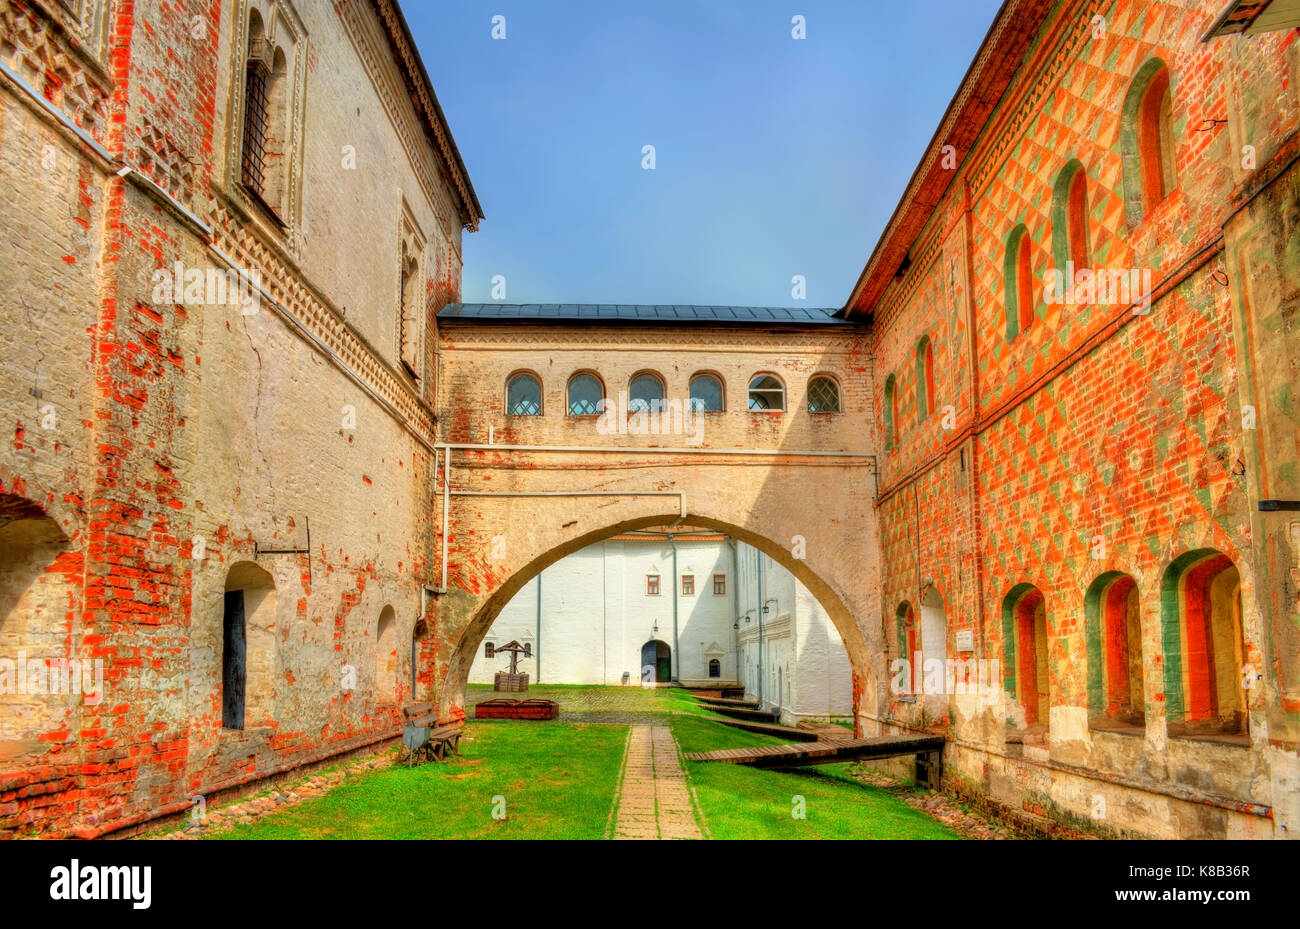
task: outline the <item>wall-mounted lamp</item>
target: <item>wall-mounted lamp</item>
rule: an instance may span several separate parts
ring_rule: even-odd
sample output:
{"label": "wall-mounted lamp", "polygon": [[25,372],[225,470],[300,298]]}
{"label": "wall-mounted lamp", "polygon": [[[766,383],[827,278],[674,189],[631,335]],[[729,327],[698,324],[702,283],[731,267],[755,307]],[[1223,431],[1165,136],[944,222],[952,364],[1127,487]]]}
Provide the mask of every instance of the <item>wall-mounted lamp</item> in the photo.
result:
{"label": "wall-mounted lamp", "polygon": [[776,598],[766,600],[762,608],[762,612],[767,615],[770,611],[769,604],[778,603],[780,599]]}

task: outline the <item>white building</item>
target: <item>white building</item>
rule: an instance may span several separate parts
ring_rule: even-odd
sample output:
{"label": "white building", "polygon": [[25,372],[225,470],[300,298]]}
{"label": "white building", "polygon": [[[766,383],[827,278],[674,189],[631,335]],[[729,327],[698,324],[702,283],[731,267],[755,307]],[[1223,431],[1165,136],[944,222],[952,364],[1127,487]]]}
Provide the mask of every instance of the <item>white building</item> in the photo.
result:
{"label": "white building", "polygon": [[[568,556],[527,583],[499,614],[485,641],[501,646],[514,639],[532,647],[533,658],[519,658],[519,670],[529,673],[533,684],[599,684],[636,686],[643,681],[678,681],[687,685],[718,683],[744,684],[748,697],[781,709],[782,721],[791,724],[802,718],[848,717],[851,713],[851,681],[848,658],[838,634],[820,604],[788,571],[751,547],[709,530],[683,529],[675,532],[647,531],[617,536]],[[470,683],[491,683],[495,672],[509,666],[507,657],[486,658],[480,653],[470,671]],[[760,635],[765,660],[759,677]]]}

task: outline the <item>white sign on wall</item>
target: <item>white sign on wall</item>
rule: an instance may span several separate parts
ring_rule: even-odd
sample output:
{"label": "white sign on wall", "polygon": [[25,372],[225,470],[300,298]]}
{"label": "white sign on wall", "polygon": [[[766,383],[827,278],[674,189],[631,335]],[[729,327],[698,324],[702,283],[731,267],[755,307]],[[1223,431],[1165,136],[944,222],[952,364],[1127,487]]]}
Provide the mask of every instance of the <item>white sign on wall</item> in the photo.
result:
{"label": "white sign on wall", "polygon": [[970,652],[974,651],[974,635],[972,630],[957,630],[955,635],[956,645],[957,652]]}

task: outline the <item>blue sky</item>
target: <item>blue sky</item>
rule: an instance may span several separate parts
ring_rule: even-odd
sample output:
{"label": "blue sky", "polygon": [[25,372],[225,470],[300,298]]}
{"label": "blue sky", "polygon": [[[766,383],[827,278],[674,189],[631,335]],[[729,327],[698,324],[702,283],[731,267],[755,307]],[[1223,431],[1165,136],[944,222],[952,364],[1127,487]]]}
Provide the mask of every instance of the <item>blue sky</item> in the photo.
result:
{"label": "blue sky", "polygon": [[[999,7],[998,0],[807,2],[756,0],[534,0],[496,3],[479,0],[408,0],[402,5],[487,217],[477,233],[465,234],[464,301],[489,302],[493,274],[506,276],[506,303],[674,303],[841,307]],[[792,298],[791,277],[806,277],[807,300]],[[656,169],[642,169],[642,146],[655,145]],[[805,17],[807,39],[790,37],[795,14]],[[506,39],[492,39],[492,17],[505,16]]]}

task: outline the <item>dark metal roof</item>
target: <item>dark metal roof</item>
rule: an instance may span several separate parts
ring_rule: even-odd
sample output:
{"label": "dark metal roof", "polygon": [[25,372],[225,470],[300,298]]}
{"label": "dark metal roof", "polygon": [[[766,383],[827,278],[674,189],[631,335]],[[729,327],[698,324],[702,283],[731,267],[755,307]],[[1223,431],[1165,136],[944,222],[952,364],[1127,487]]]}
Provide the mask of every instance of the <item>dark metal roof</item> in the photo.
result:
{"label": "dark metal roof", "polygon": [[818,326],[841,327],[855,325],[835,316],[836,308],[801,308],[677,305],[555,304],[461,304],[448,304],[438,314],[439,321],[490,322],[509,321],[547,323],[638,323],[711,324],[765,326]]}

